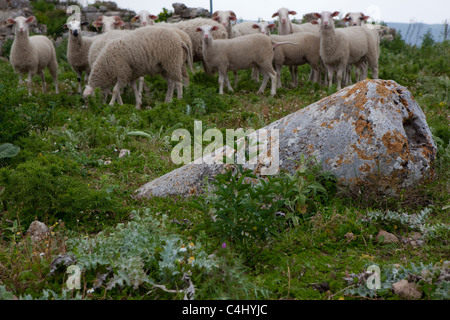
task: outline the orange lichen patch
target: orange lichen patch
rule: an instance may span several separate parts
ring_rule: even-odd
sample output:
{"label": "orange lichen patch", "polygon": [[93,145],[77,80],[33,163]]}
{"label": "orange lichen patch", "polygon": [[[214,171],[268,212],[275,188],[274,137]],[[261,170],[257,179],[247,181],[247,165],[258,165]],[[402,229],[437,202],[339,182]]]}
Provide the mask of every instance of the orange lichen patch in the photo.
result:
{"label": "orange lichen patch", "polygon": [[298,129],[296,127],[293,131],[294,134],[298,132]]}
{"label": "orange lichen patch", "polygon": [[407,138],[398,131],[396,130],[393,132],[388,132],[382,136],[382,141],[387,150],[386,151],[389,155],[398,154],[403,160],[407,161],[410,155]]}
{"label": "orange lichen patch", "polygon": [[314,145],[310,144],[308,145],[308,149],[312,151],[313,149],[314,151]]}
{"label": "orange lichen patch", "polygon": [[369,164],[366,163],[358,169],[362,172],[370,172],[372,168]]}
{"label": "orange lichen patch", "polygon": [[368,101],[367,96],[368,89],[367,85],[367,81],[362,81],[353,86],[352,88],[347,91],[348,92],[339,99],[341,99],[345,100],[351,98],[351,99],[353,103],[353,107],[355,107],[361,110],[364,110],[364,106],[367,102]]}
{"label": "orange lichen patch", "polygon": [[361,140],[363,138],[368,140],[369,142],[371,141],[373,136],[373,132],[372,123],[369,121],[359,118],[356,122],[354,126],[355,126],[355,130]]}
{"label": "orange lichen patch", "polygon": [[372,155],[368,155],[364,150],[359,149],[356,145],[357,144],[353,144],[351,147],[354,149],[360,159],[365,160],[372,160],[376,157]]}
{"label": "orange lichen patch", "polygon": [[430,161],[434,160],[435,156],[435,155],[428,147],[424,146],[422,146],[420,151],[424,156],[424,157]]}

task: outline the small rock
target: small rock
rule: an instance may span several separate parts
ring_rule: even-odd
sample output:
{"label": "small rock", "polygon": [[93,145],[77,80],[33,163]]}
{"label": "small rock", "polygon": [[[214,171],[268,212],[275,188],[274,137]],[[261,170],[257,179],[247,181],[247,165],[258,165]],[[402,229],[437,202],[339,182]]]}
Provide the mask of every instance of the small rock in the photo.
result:
{"label": "small rock", "polygon": [[36,242],[41,240],[42,239],[46,236],[47,236],[49,230],[47,226],[43,223],[38,221],[35,221],[31,223],[26,235],[30,235],[32,242]]}
{"label": "small rock", "polygon": [[387,244],[398,243],[399,241],[397,237],[393,234],[383,230],[380,230],[376,238],[377,242],[383,244]]}
{"label": "small rock", "polygon": [[393,284],[392,286],[394,293],[400,297],[401,299],[412,300],[417,300],[421,298],[422,296],[422,292],[418,290],[416,285],[415,283],[411,283],[406,280],[402,280],[398,282]]}
{"label": "small rock", "polygon": [[122,149],[121,151],[120,149],[119,158],[122,158],[128,155],[129,157],[130,153],[130,150],[124,149]]}

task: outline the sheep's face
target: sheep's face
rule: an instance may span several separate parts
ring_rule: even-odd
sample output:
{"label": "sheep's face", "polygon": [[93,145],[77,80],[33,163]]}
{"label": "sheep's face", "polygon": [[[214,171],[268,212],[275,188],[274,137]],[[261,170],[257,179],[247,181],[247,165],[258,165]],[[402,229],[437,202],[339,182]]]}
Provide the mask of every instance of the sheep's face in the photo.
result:
{"label": "sheep's face", "polygon": [[132,22],[133,23],[137,21],[140,21],[140,26],[143,27],[147,26],[152,25],[154,24],[154,20],[156,20],[159,18],[156,16],[151,14],[147,11],[143,10],[145,11],[140,11],[138,15],[137,15],[131,20]]}
{"label": "sheep's face", "polygon": [[94,91],[93,88],[88,85],[88,87],[87,85],[83,93],[83,98],[87,98],[89,96],[93,95]]}
{"label": "sheep's face", "polygon": [[64,25],[64,29],[69,29],[69,31],[73,36],[78,37],[79,34],[81,34],[81,26],[89,25],[89,23],[87,22],[80,23],[82,22],[75,20],[73,20]]}
{"label": "sheep's face", "polygon": [[93,26],[97,28],[102,27],[102,32],[104,33],[113,30],[117,29],[125,25],[125,24],[122,19],[118,16],[114,16],[110,17],[106,16],[100,16],[97,20],[92,23]]}
{"label": "sheep's face", "polygon": [[207,43],[213,38],[212,32],[217,30],[220,28],[216,26],[205,25],[201,27],[197,27],[196,32],[202,32],[202,36],[203,40]]}
{"label": "sheep's face", "polygon": [[275,28],[275,24],[269,24],[266,22],[259,22],[261,23],[257,23],[253,24],[252,28],[257,29],[259,29],[259,31],[261,34],[268,35],[270,36],[271,34],[270,29],[271,29]]}
{"label": "sheep's face", "polygon": [[348,22],[348,26],[362,26],[364,23],[369,17],[370,16],[366,16],[361,12],[350,12],[352,13],[347,13],[343,20],[346,22]]}
{"label": "sheep's face", "polygon": [[292,11],[287,9],[288,8],[282,8],[277,11],[277,12],[273,14],[272,18],[276,17],[280,17],[279,18],[280,23],[284,25],[285,24],[289,21],[289,15],[296,15],[297,13],[296,11]]}
{"label": "sheep's face", "polygon": [[325,11],[320,14],[318,13],[313,13],[313,16],[317,19],[319,19],[319,21],[321,28],[326,29],[334,28],[334,22],[333,18],[339,15],[339,13],[340,12],[336,11],[332,13],[327,11]]}
{"label": "sheep's face", "polygon": [[16,29],[16,33],[18,33],[20,34],[28,31],[29,25],[35,21],[36,20],[34,16],[31,16],[27,18],[20,16],[14,19],[7,19],[8,24],[13,25],[14,25]]}
{"label": "sheep's face", "polygon": [[231,26],[231,21],[236,21],[237,19],[236,14],[232,11],[217,11],[212,15],[212,19],[217,22],[223,24],[226,28],[230,26]]}

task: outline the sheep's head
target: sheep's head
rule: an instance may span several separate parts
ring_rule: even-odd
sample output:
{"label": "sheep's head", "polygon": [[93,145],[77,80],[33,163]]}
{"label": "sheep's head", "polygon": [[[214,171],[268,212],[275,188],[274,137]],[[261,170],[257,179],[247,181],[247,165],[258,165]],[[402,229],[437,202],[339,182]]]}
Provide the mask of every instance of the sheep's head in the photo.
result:
{"label": "sheep's head", "polygon": [[361,12],[349,12],[351,13],[347,13],[345,17],[344,16],[343,21],[348,22],[348,26],[360,26],[366,22],[370,17],[365,15]]}
{"label": "sheep's head", "polygon": [[86,87],[83,93],[83,98],[85,99],[89,96],[93,95],[94,93],[94,89],[90,86],[89,85],[87,86]]}
{"label": "sheep's head", "polygon": [[78,37],[79,34],[81,34],[81,26],[84,26],[89,25],[89,22],[81,22],[77,20],[74,20],[70,21],[63,26],[64,29],[69,29],[69,31],[73,36]]}
{"label": "sheep's head", "polygon": [[279,20],[281,24],[286,24],[289,20],[289,15],[295,15],[298,13],[295,11],[293,11],[286,8],[280,8],[277,12],[273,14],[272,18],[277,17],[279,17]]}
{"label": "sheep's head", "polygon": [[319,19],[320,22],[315,21],[311,21],[311,23],[316,24],[320,24],[321,28],[327,29],[328,28],[334,28],[334,22],[333,18],[339,15],[340,11],[336,11],[332,13],[327,11],[323,11],[322,13],[313,13],[314,18]]}
{"label": "sheep's head", "polygon": [[211,40],[209,39],[213,39],[213,37],[212,32],[217,30],[220,28],[217,26],[204,25],[204,26],[196,28],[196,32],[202,32],[203,36],[203,40],[207,42]]}
{"label": "sheep's head", "polygon": [[140,25],[144,27],[145,26],[152,25],[154,24],[154,20],[158,20],[158,16],[153,15],[148,12],[149,11],[143,10],[136,15],[136,16],[132,18],[131,22],[134,23],[137,21],[140,21]]}
{"label": "sheep's head", "polygon": [[95,27],[98,28],[102,27],[102,32],[104,33],[115,29],[119,29],[121,27],[125,25],[125,24],[122,19],[118,16],[114,16],[110,17],[106,16],[101,16],[91,24]]}
{"label": "sheep's head", "polygon": [[16,32],[22,33],[24,32],[28,32],[29,25],[35,21],[37,19],[33,16],[26,18],[22,16],[20,16],[13,19],[11,18],[7,19],[7,23],[10,25],[11,25],[15,26],[16,30]]}
{"label": "sheep's head", "polygon": [[237,19],[236,15],[233,11],[227,10],[229,11],[217,11],[213,13],[212,18],[215,21],[222,24],[227,28],[227,27],[231,26],[231,21],[236,21]]}
{"label": "sheep's head", "polygon": [[259,29],[260,34],[271,35],[270,29],[272,29],[276,27],[276,25],[272,23],[273,24],[270,24],[266,22],[259,22],[261,23],[256,23],[252,25],[252,28],[257,29]]}

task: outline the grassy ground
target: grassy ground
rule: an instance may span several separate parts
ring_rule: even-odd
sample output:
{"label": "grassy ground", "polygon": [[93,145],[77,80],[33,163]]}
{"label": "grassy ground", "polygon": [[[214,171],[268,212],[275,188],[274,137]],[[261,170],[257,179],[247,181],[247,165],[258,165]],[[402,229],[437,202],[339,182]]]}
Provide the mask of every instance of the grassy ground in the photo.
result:
{"label": "grassy ground", "polygon": [[[0,159],[0,298],[41,299],[182,299],[192,283],[197,299],[398,299],[391,289],[392,283],[407,278],[417,283],[424,299],[448,299],[449,279],[442,281],[443,266],[449,258],[449,162],[450,44],[429,43],[421,49],[405,45],[399,38],[390,43],[383,43],[380,61],[380,78],[394,80],[410,89],[426,114],[439,148],[434,180],[410,190],[405,190],[399,198],[391,199],[365,194],[352,197],[336,191],[334,178],[309,166],[295,177],[280,176],[267,184],[266,188],[235,184],[237,176],[220,177],[224,192],[194,199],[165,198],[137,201],[131,196],[138,187],[177,168],[170,160],[170,153],[175,143],[170,141],[171,131],[182,126],[193,133],[194,120],[202,120],[204,128],[261,128],[336,91],[308,83],[309,66],[300,67],[298,88],[289,88],[289,70],[283,70],[283,86],[274,98],[256,95],[258,85],[250,79],[250,71],[239,72],[240,81],[235,94],[218,95],[217,77],[207,77],[198,66],[181,101],[163,103],[167,83],[159,77],[146,78],[150,91],[143,103],[152,109],[135,110],[131,90],[124,93],[125,106],[105,106],[99,96],[91,99],[88,108],[76,93],[76,77],[64,57],[65,43],[58,50],[61,95],[52,95],[51,78],[46,74],[50,94],[42,95],[36,76],[33,97],[29,97],[8,63],[0,60],[0,143],[14,143],[21,151],[14,157]],[[82,270],[81,290],[67,291],[67,267],[55,260],[59,255],[71,255]],[[375,239],[381,229],[406,238],[412,231],[421,232],[423,241],[416,246],[406,243],[379,245]],[[380,266],[382,288],[375,293],[356,278],[372,265]],[[32,243],[25,233],[35,218],[50,227],[51,235],[37,243]],[[276,203],[285,216],[274,219],[269,204]],[[130,156],[119,158],[120,149],[130,149]],[[148,135],[129,135],[141,130]],[[210,217],[217,214],[215,223]]]}

